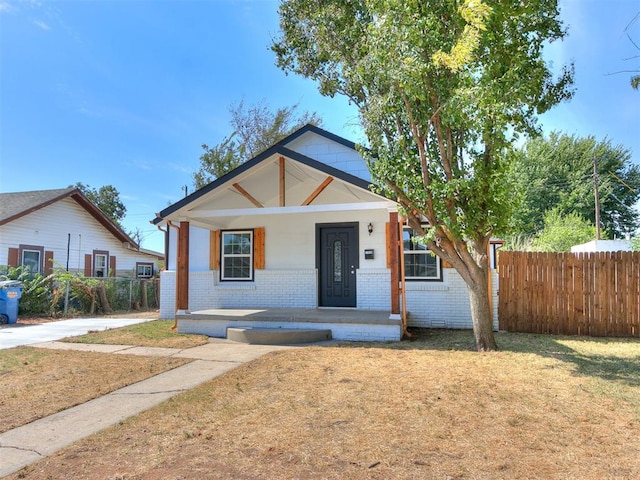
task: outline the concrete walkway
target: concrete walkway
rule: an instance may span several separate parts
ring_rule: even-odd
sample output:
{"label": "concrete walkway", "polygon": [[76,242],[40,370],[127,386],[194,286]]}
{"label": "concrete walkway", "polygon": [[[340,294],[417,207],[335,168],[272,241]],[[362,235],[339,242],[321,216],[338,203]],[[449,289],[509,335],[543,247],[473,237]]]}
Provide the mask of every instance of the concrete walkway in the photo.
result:
{"label": "concrete walkway", "polygon": [[[160,348],[117,345],[72,344],[53,341],[31,344],[31,347],[103,352],[101,353],[153,356],[170,356],[193,359],[193,362],[120,389],[85,403],[0,434],[0,477],[8,475],[62,449],[79,440],[148,409],[176,395],[201,384],[269,352],[297,347],[241,344],[220,339],[211,339],[210,343],[201,346],[185,349]],[[91,322],[91,330],[96,330],[95,324]],[[72,335],[66,331],[63,336]],[[109,329],[113,326],[110,318]],[[65,331],[60,328],[57,333]]]}
{"label": "concrete walkway", "polygon": [[79,318],[45,323],[33,325],[15,324],[6,324],[0,326],[0,349],[12,348],[17,346],[30,345],[57,340],[67,337],[72,336],[84,335],[90,331],[101,331],[113,328],[117,328],[145,322],[153,320],[148,318],[119,318],[97,317],[95,318]]}

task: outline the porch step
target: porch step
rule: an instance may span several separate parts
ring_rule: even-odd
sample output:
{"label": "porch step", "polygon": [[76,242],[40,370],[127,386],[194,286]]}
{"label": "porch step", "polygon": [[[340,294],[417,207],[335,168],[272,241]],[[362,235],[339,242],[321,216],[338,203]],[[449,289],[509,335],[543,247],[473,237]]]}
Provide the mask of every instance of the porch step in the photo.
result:
{"label": "porch step", "polygon": [[227,339],[238,342],[251,344],[270,345],[285,345],[292,344],[311,343],[330,340],[332,339],[332,332],[328,329],[302,329],[280,328],[265,328],[243,327],[229,327],[227,330]]}

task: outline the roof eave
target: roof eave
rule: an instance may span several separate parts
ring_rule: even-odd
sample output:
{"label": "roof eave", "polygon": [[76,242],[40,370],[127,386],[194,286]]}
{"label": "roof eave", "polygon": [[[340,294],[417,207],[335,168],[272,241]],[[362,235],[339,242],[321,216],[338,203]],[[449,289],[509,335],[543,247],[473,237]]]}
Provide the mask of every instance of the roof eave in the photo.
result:
{"label": "roof eave", "polygon": [[74,200],[92,216],[115,237],[123,243],[128,244],[137,249],[139,248],[138,244],[128,235],[110,218],[99,208],[84,195],[79,189],[76,189],[68,195]]}
{"label": "roof eave", "polygon": [[70,188],[62,194],[17,213],[0,221],[0,226],[11,222],[22,217],[32,213],[57,202],[72,195],[76,189]]}
{"label": "roof eave", "polygon": [[260,154],[202,188],[156,214],[156,218],[151,221],[151,223],[157,225],[164,221],[168,216],[176,212],[200,198],[232,180],[238,176],[263,162],[274,155],[281,155],[296,161],[358,187],[369,190],[370,182],[301,154],[289,149],[278,143]]}

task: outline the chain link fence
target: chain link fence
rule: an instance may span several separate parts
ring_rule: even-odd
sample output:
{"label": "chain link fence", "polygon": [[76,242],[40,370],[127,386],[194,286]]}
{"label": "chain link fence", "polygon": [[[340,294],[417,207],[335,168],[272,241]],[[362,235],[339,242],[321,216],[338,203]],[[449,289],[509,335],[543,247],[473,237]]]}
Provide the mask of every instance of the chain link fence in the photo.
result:
{"label": "chain link fence", "polygon": [[56,296],[60,297],[63,289],[64,297],[55,302],[62,314],[77,313],[110,313],[114,311],[139,310],[155,309],[159,308],[159,292],[160,284],[158,278],[139,279],[123,278],[84,278],[80,281],[76,280],[66,281],[59,286]]}
{"label": "chain link fence", "polygon": [[10,279],[20,281],[22,286],[22,296],[19,303],[19,315],[39,315],[62,316],[82,314],[109,313],[122,311],[159,309],[160,278],[93,278],[61,271],[45,276],[38,273],[32,274],[29,270],[22,267],[0,267],[0,280]]}

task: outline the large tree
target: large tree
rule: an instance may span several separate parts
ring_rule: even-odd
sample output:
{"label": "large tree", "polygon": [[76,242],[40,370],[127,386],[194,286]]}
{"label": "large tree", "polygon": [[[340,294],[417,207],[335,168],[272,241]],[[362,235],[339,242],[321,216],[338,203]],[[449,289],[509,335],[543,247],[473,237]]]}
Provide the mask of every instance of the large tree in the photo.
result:
{"label": "large tree", "polygon": [[477,350],[495,350],[488,286],[488,247],[491,236],[505,229],[510,215],[511,195],[506,180],[510,147],[520,133],[536,130],[536,116],[571,95],[572,69],[564,69],[556,80],[541,56],[544,44],[564,37],[555,0],[530,0],[526,2],[502,0],[284,0],[279,9],[281,33],[272,46],[279,67],[317,81],[322,95],[345,94],[359,109],[361,120],[369,142],[368,158],[376,188],[398,199],[412,227],[422,233],[429,248],[456,269],[468,286],[475,339]]}
{"label": "large tree", "polygon": [[200,165],[198,171],[193,174],[194,187],[198,189],[225,174],[274,144],[295,130],[308,123],[320,125],[321,121],[317,114],[305,112],[296,117],[298,105],[279,108],[273,113],[263,101],[247,108],[242,101],[238,104],[230,107],[232,133],[213,147],[203,144],[204,153],[200,156]]}
{"label": "large tree", "polygon": [[596,231],[595,227],[587,220],[580,216],[577,212],[573,212],[563,215],[557,207],[545,213],[544,218],[544,227],[533,237],[532,246],[534,251],[555,252],[570,252],[572,246],[582,244],[595,239]]}
{"label": "large tree", "polygon": [[120,199],[119,192],[114,186],[110,185],[103,186],[98,189],[93,188],[78,181],[73,187],[77,188],[83,193],[115,223],[120,226],[122,220],[126,214],[126,207]]}
{"label": "large tree", "polygon": [[[556,208],[561,215],[575,213],[595,225],[595,203],[594,186],[598,184],[601,229],[609,236],[623,236],[634,232],[640,225],[640,219],[633,207],[640,197],[640,167],[631,163],[631,152],[621,145],[613,146],[609,140],[596,141],[592,136],[584,138],[553,132],[547,137],[538,137],[530,140],[517,153],[509,176],[521,198],[513,218],[515,232],[533,235],[543,227],[545,212]],[[594,179],[594,163],[597,174]]]}

